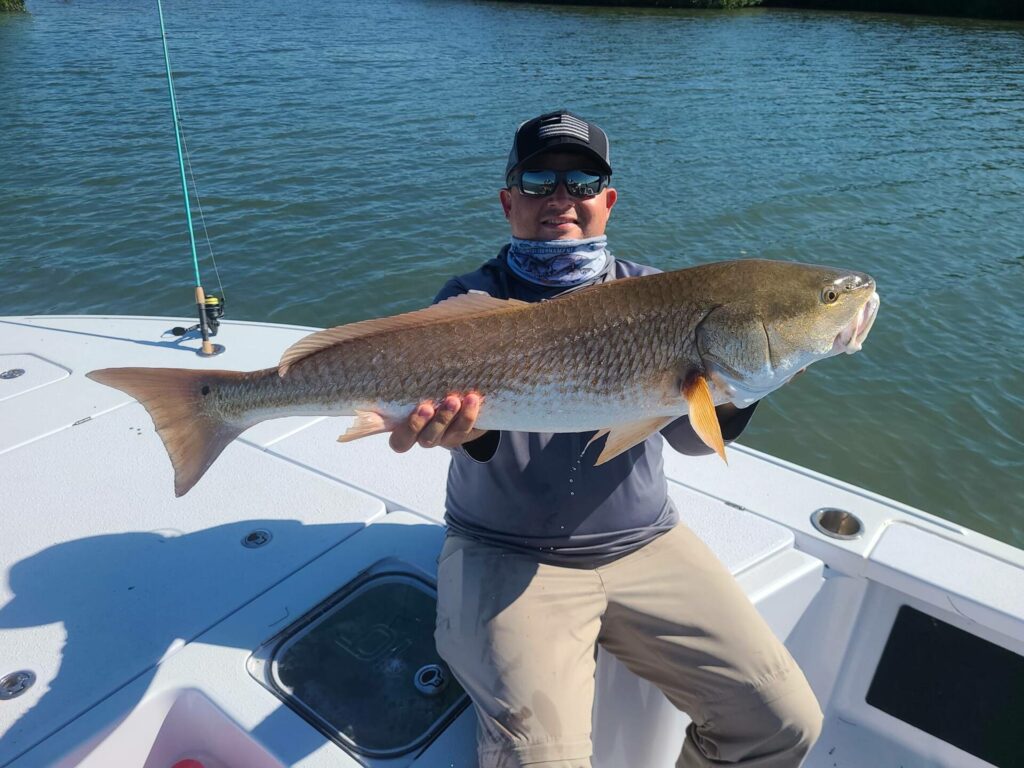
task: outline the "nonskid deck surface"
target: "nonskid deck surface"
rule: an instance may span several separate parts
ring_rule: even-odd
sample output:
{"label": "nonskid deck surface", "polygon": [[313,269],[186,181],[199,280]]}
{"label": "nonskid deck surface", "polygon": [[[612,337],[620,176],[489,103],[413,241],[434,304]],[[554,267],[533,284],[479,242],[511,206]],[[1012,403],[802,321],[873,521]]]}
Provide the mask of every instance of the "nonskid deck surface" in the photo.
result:
{"label": "nonskid deck surface", "polygon": [[[245,666],[254,649],[379,559],[393,557],[430,579],[441,538],[447,453],[439,449],[395,455],[383,435],[344,445],[335,440],[348,426],[348,418],[290,418],[259,424],[234,442],[189,495],[174,499],[171,466],[144,410],[124,394],[84,379],[86,371],[114,366],[252,369],[275,365],[280,352],[310,329],[254,323],[226,323],[217,339],[228,351],[210,360],[196,356],[196,340],[179,341],[165,332],[180,321],[157,318],[93,317],[0,318],[0,486],[4,493],[0,594],[0,676],[31,669],[36,683],[18,697],[0,702],[0,765],[48,765],[78,748],[75,765],[102,735],[134,709],[133,732],[146,733],[145,716],[207,701],[240,733],[284,765],[343,766],[359,764],[254,681]],[[831,697],[847,690],[842,669],[818,654],[809,638],[827,636],[844,643],[865,624],[848,618],[891,593],[944,610],[1012,645],[1024,638],[1024,558],[1020,551],[901,505],[735,445],[727,468],[715,457],[697,459],[665,453],[671,494],[683,516],[732,570],[778,634],[787,640],[829,712]],[[649,687],[602,654],[595,711],[595,767],[671,765],[686,721]],[[467,710],[417,759],[415,765],[473,765],[473,715]],[[812,528],[810,513],[828,505],[855,511],[865,524],[865,534],[852,541],[831,541]],[[879,755],[893,754],[907,736],[898,730],[874,740]],[[830,615],[831,591],[849,597],[849,610]],[[839,697],[835,706],[856,722],[858,707]],[[818,751],[808,764],[832,765]],[[814,625],[832,621],[828,634]]]}

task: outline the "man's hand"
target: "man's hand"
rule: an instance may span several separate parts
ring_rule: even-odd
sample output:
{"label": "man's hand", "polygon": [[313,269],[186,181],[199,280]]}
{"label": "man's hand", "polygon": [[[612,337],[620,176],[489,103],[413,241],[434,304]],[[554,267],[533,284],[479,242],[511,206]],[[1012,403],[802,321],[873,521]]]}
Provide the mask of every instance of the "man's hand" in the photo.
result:
{"label": "man's hand", "polygon": [[470,393],[462,397],[453,394],[446,397],[436,409],[431,401],[421,402],[406,421],[392,431],[389,442],[392,449],[400,453],[407,451],[416,444],[426,448],[437,446],[452,448],[481,437],[486,431],[473,428],[483,399],[478,393]]}

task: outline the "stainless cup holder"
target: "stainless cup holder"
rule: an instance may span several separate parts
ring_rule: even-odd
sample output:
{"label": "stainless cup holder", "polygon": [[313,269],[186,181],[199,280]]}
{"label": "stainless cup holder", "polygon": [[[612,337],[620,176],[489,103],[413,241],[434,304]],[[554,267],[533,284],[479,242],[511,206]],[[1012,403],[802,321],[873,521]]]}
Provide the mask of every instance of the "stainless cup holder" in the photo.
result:
{"label": "stainless cup holder", "polygon": [[827,507],[816,510],[811,516],[811,522],[816,529],[825,535],[836,539],[847,540],[857,539],[862,535],[864,528],[862,521],[854,514],[844,510],[836,508]]}

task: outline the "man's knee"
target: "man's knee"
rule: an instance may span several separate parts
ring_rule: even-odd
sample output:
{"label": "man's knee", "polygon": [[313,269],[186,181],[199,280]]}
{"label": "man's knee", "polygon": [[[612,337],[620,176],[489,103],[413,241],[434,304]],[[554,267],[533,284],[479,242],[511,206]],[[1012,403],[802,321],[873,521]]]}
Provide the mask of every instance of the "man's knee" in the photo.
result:
{"label": "man's knee", "polygon": [[787,681],[779,686],[777,691],[772,691],[770,701],[767,696],[764,707],[767,712],[767,725],[777,727],[781,744],[793,752],[798,752],[801,756],[807,753],[819,737],[822,729],[823,716],[817,699],[800,670],[794,669]]}
{"label": "man's knee", "polygon": [[739,699],[715,705],[712,717],[702,724],[689,726],[687,742],[677,764],[678,768],[695,768],[723,762],[742,765],[748,760],[766,768],[797,768],[820,736],[823,716],[816,698],[801,672],[795,669],[789,675]]}
{"label": "man's knee", "polygon": [[823,723],[823,714],[817,700],[809,686],[805,686],[801,694],[797,699],[787,727],[792,735],[794,746],[801,756],[806,755],[817,741],[821,734]]}
{"label": "man's knee", "polygon": [[791,762],[783,762],[779,765],[799,765],[821,735],[823,716],[817,700],[810,688],[805,684],[767,705],[770,712],[768,723],[777,727],[777,734],[766,741],[761,751],[766,747],[768,755],[774,753],[791,756]]}

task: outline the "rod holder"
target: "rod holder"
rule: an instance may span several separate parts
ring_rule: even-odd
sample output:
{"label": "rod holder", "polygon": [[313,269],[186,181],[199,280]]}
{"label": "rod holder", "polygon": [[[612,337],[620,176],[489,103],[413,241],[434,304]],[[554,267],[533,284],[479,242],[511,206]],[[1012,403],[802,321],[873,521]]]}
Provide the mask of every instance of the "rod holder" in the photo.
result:
{"label": "rod holder", "polygon": [[851,540],[859,538],[863,534],[864,526],[860,518],[850,512],[837,508],[827,507],[816,510],[811,516],[811,522],[815,529],[827,536],[842,540]]}

